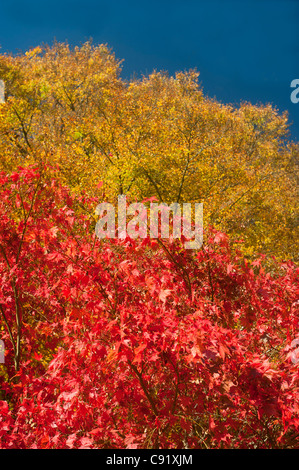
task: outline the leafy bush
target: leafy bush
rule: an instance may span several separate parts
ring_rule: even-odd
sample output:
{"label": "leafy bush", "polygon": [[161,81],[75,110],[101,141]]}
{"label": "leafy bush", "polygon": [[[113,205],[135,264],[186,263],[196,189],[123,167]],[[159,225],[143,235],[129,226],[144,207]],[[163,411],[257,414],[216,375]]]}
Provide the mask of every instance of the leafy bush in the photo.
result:
{"label": "leafy bush", "polygon": [[0,426],[1,448],[298,448],[299,423],[298,322],[298,268],[291,263],[278,263],[271,272],[263,269],[263,258],[250,262],[232,247],[228,236],[212,228],[206,231],[202,248],[197,251],[186,251],[181,241],[154,239],[108,239],[100,241],[94,237],[94,218],[83,215],[82,206],[92,212],[96,205],[96,198],[76,197],[39,168],[22,168],[10,175],[1,174],[0,231],[1,334],[6,346],[5,364],[0,366],[1,408]]}

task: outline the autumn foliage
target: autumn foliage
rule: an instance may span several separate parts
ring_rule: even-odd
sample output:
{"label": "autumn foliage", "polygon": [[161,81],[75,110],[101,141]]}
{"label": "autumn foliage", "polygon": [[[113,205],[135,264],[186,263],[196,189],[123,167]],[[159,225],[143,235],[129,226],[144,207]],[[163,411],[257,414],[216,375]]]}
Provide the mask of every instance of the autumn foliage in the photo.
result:
{"label": "autumn foliage", "polygon": [[97,184],[102,179],[106,198],[113,203],[119,194],[125,194],[139,201],[155,196],[161,202],[204,203],[204,226],[212,225],[233,238],[243,238],[242,252],[251,259],[260,253],[298,262],[298,143],[290,141],[288,116],[270,104],[258,105],[243,102],[238,105],[223,104],[204,95],[197,71],[179,72],[173,76],[156,71],[145,77],[128,81],[121,78],[121,63],[106,45],[94,46],[89,42],[73,49],[66,43],[56,43],[51,46],[39,47],[14,57],[6,54],[0,55],[0,77],[5,83],[6,102],[0,106],[0,169],[7,172],[16,171],[18,166],[48,163],[60,168],[59,180],[79,194],[82,190],[98,197]]}
{"label": "autumn foliage", "polygon": [[203,247],[198,251],[184,250],[182,240],[142,239],[96,239],[94,231],[95,220],[92,215],[99,198],[73,192],[59,182],[60,171],[40,165],[20,168],[0,175],[0,303],[1,335],[6,347],[5,364],[0,365],[0,437],[3,448],[298,448],[299,424],[298,267],[291,262],[273,261],[273,268],[265,269],[263,256],[250,262],[235,246],[239,244],[215,228],[206,228]]}

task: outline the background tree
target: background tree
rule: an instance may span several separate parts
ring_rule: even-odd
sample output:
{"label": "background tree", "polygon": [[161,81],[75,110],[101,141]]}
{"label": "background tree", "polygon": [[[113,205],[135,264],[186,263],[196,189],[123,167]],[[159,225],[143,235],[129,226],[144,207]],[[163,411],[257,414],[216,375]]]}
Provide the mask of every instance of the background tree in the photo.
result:
{"label": "background tree", "polygon": [[39,47],[17,57],[2,55],[0,59],[0,76],[6,83],[7,102],[0,106],[1,164],[4,170],[14,170],[18,164],[27,165],[35,162],[59,164],[61,180],[79,194],[83,190],[92,195],[98,195],[98,182],[102,180],[105,198],[114,202],[120,193],[141,200],[154,196],[162,202],[204,202],[204,225],[211,224],[237,238],[245,239],[244,250],[249,257],[261,252],[279,257],[297,260],[298,226],[298,144],[289,141],[287,114],[281,114],[270,105],[255,106],[249,103],[242,103],[238,106],[225,105],[205,96],[200,88],[197,71],[179,72],[173,77],[164,72],[155,72],[139,80],[125,81],[121,79],[121,65],[106,45],[94,46],[89,42],[73,49],[66,44],[55,43],[52,47]]}

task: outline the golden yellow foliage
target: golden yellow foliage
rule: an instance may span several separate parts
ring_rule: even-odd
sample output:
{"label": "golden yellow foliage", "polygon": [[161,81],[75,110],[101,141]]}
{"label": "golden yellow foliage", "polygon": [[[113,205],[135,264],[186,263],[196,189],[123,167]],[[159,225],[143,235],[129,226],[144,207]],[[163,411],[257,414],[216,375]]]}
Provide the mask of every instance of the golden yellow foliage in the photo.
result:
{"label": "golden yellow foliage", "polygon": [[291,142],[288,136],[288,117],[269,105],[256,106],[245,102],[238,106],[225,105],[204,96],[198,82],[197,71],[179,72],[173,77],[161,72],[128,82],[121,79],[121,64],[106,45],[94,46],[88,42],[80,47],[70,48],[68,44],[55,43],[52,47],[39,47],[17,57],[0,55],[0,76],[6,84],[6,103],[0,106],[0,137],[1,169],[6,171],[35,162],[48,162],[59,166],[61,179],[75,191],[85,190],[92,195],[99,195],[98,184],[101,179],[106,200],[114,201],[119,194],[126,194],[139,201],[152,196],[163,202],[204,202],[204,224],[212,224],[236,238],[245,240],[244,249],[248,256],[254,256],[259,252],[278,257],[297,260],[298,222],[298,144]]}

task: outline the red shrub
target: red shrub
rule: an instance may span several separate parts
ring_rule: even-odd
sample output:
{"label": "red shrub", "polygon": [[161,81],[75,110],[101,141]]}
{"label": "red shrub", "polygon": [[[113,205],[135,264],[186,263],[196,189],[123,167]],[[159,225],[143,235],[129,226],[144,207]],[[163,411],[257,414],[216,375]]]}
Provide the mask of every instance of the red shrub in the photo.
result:
{"label": "red shrub", "polygon": [[5,343],[7,355],[0,379],[1,407],[0,435],[2,448],[257,448],[298,447],[299,424],[298,323],[298,268],[290,263],[277,265],[275,272],[265,272],[262,260],[250,262],[231,249],[227,236],[210,228],[202,249],[196,252],[184,251],[181,242],[154,240],[95,240],[93,219],[80,214],[80,204],[93,211],[97,201],[76,198],[53,180],[33,169],[20,169],[19,173],[10,176],[2,175],[0,206],[1,333]]}

